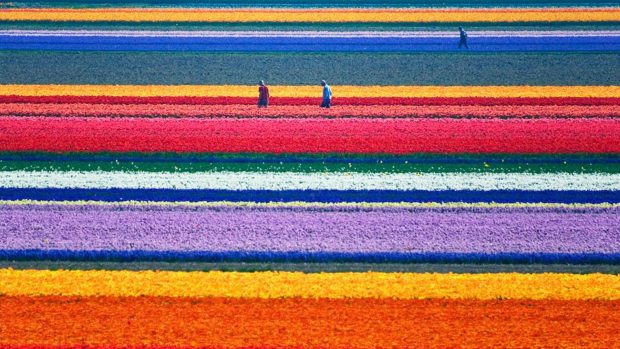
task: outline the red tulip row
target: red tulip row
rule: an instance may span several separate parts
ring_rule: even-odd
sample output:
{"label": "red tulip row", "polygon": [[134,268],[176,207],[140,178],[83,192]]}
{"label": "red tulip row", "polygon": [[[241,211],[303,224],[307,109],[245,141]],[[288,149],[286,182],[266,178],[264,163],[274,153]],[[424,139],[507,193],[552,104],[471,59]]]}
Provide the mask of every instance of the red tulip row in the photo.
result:
{"label": "red tulip row", "polygon": [[364,117],[375,118],[432,117],[487,118],[499,117],[514,118],[528,117],[541,118],[577,118],[594,117],[599,118],[620,117],[620,105],[604,106],[580,106],[570,105],[552,106],[530,105],[517,106],[513,105],[486,106],[476,105],[455,106],[451,105],[425,105],[421,106],[403,105],[370,105],[366,106],[354,105],[336,106],[330,109],[321,109],[317,107],[288,105],[278,105],[267,108],[259,108],[249,105],[205,105],[183,104],[178,105],[162,104],[96,104],[74,103],[64,104],[6,103],[0,105],[0,116],[47,116],[70,117],[232,117],[241,118],[256,117],[260,118],[291,117]]}
{"label": "red tulip row", "polygon": [[160,118],[77,118],[35,117],[1,117],[0,122],[0,151],[97,152],[105,151],[122,152],[222,152],[283,153],[377,153],[400,154],[422,152],[445,153],[620,153],[620,119],[604,118],[574,119],[431,119],[307,118],[300,119],[290,118],[205,119],[189,118],[182,119]]}
{"label": "red tulip row", "polygon": [[[332,105],[454,105],[458,106],[471,105],[590,105],[620,105],[620,98],[561,97],[517,98],[469,97],[431,97],[425,98],[375,97],[377,98],[335,98]],[[238,104],[249,105],[256,105],[258,99],[247,97],[143,97],[119,96],[23,96],[16,95],[12,96],[0,96],[0,103],[80,103],[103,104],[191,104],[214,105],[234,105]],[[273,97],[269,100],[271,105],[309,105],[318,106],[321,102],[320,98],[284,97]]]}

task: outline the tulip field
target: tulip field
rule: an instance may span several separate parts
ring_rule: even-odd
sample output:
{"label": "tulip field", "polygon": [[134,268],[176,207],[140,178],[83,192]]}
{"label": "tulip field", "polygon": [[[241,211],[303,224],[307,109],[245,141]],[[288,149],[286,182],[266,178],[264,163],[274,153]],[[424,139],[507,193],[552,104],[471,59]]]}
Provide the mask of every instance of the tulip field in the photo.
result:
{"label": "tulip field", "polygon": [[[314,348],[615,348],[620,340],[620,6],[609,0],[475,0],[471,1],[339,0],[195,0],[25,0],[0,3],[0,332],[0,349]],[[268,108],[257,108],[258,80],[266,80],[270,96]],[[334,92],[331,108],[320,108],[323,78]],[[466,29],[468,48],[459,47],[459,25]]]}

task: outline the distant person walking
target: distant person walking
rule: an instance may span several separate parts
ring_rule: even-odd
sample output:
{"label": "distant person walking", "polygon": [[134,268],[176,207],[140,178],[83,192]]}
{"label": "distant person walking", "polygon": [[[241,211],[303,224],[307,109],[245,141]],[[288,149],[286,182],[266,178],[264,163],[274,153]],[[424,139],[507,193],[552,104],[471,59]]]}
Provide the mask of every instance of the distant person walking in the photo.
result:
{"label": "distant person walking", "polygon": [[259,93],[258,106],[259,108],[264,107],[265,109],[268,105],[269,101],[269,90],[263,80],[259,80]]}
{"label": "distant person walking", "polygon": [[467,50],[468,48],[467,39],[468,37],[467,32],[462,28],[464,27],[459,27],[460,37],[460,39],[458,47],[460,49],[464,46]]}
{"label": "distant person walking", "polygon": [[325,80],[321,80],[321,84],[323,87],[323,92],[321,108],[330,108],[331,106],[332,92],[331,87],[327,84]]}

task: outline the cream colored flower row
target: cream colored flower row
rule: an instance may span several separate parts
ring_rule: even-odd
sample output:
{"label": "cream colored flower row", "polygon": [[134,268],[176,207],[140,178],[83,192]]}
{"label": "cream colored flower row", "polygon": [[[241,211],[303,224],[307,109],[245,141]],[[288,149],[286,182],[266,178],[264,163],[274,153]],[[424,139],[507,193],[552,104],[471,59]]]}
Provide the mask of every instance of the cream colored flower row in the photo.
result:
{"label": "cream colored flower row", "polygon": [[589,203],[573,203],[569,204],[561,203],[488,203],[484,202],[476,203],[452,202],[441,203],[439,202],[387,202],[383,203],[361,202],[353,202],[331,203],[296,201],[286,202],[217,201],[209,202],[205,201],[197,202],[193,202],[131,201],[126,201],[112,202],[88,200],[64,201],[32,200],[0,200],[0,205],[55,205],[78,206],[90,205],[103,206],[148,206],[171,207],[278,207],[282,208],[291,207],[323,208],[334,207],[387,208],[393,207],[396,208],[545,208],[568,209],[598,209],[616,208],[620,207],[619,203],[601,203],[597,204]]}

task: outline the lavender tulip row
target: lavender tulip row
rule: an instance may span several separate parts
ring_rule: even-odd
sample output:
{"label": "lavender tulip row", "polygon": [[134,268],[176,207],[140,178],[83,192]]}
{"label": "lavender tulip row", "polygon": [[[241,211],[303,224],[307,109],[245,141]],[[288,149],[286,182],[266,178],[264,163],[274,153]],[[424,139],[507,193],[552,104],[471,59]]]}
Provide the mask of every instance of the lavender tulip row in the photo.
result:
{"label": "lavender tulip row", "polygon": [[285,207],[239,207],[143,206],[74,206],[50,204],[46,205],[0,205],[0,255],[9,258],[19,253],[42,258],[66,258],[80,255],[103,259],[108,255],[154,258],[158,253],[209,258],[223,258],[232,254],[238,259],[265,256],[279,257],[313,255],[340,256],[353,255],[405,259],[409,256],[418,259],[439,254],[448,256],[513,255],[613,255],[620,256],[620,207],[570,209],[548,208],[409,208]]}

